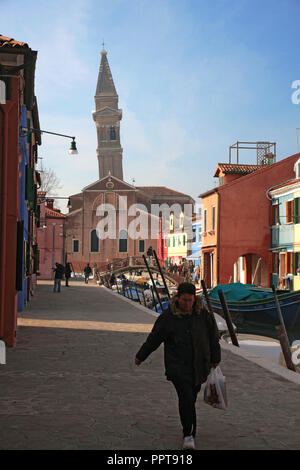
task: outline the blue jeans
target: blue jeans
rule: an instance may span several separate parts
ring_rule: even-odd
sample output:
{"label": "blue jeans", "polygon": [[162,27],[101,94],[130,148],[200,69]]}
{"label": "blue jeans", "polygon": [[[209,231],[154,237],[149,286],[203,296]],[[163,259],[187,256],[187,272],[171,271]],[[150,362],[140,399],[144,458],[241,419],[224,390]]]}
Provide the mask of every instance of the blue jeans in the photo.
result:
{"label": "blue jeans", "polygon": [[60,292],[61,283],[61,279],[54,279],[54,287],[53,292],[56,292],[56,286],[58,289],[57,291]]}

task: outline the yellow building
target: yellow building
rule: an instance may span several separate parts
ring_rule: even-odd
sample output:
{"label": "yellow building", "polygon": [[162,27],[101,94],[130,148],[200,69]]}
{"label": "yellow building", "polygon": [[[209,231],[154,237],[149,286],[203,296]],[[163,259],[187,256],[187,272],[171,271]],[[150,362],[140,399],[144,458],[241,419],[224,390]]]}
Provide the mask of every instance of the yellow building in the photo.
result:
{"label": "yellow building", "polygon": [[180,215],[180,219],[176,222],[174,219],[174,215],[172,212],[170,215],[170,230],[166,238],[168,242],[168,264],[178,264],[187,257],[189,253],[188,248],[188,241],[187,234],[184,230],[184,216],[183,211]]}

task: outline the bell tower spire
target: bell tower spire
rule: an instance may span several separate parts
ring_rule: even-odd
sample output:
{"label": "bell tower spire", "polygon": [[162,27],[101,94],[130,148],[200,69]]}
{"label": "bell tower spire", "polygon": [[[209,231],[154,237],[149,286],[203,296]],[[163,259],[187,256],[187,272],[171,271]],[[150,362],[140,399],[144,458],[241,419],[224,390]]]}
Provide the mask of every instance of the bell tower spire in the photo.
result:
{"label": "bell tower spire", "polygon": [[96,124],[97,136],[98,143],[97,154],[99,170],[99,180],[109,174],[123,180],[122,156],[123,150],[120,143],[120,122],[122,118],[122,110],[118,109],[118,96],[115,87],[107,58],[107,53],[103,44],[103,48],[101,52],[101,60],[95,96],[95,105],[96,109],[93,113],[93,118]]}

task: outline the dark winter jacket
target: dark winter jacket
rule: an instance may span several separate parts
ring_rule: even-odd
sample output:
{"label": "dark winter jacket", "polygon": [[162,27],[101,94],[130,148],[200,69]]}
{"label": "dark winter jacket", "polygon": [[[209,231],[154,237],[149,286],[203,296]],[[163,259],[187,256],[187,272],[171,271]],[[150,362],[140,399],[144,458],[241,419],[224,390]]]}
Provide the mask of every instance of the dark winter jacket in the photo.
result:
{"label": "dark winter jacket", "polygon": [[71,277],[71,273],[72,271],[69,263],[67,263],[65,269],[65,276],[66,278],[70,278]]}
{"label": "dark winter jacket", "polygon": [[188,315],[181,315],[177,305],[177,297],[174,297],[170,302],[168,310],[161,314],[157,319],[152,330],[147,339],[138,352],[136,356],[140,361],[144,361],[149,355],[159,347],[162,342],[164,343],[164,354],[166,374],[168,380],[179,380],[188,381],[193,380],[197,386],[205,382],[209,373],[212,364],[221,362],[221,353],[218,332],[213,317],[203,306],[200,298],[196,298],[192,313]]}
{"label": "dark winter jacket", "polygon": [[58,264],[55,269],[54,267],[55,275],[55,279],[62,279],[64,274],[64,266],[60,264],[59,264]]}
{"label": "dark winter jacket", "polygon": [[92,271],[91,267],[87,265],[84,269],[84,273],[85,275],[89,275]]}

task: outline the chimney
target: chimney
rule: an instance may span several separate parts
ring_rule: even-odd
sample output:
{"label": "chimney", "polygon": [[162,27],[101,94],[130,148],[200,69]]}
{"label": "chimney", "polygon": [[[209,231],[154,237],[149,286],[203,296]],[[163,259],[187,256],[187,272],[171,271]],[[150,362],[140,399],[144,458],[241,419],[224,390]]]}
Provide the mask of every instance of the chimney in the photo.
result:
{"label": "chimney", "polygon": [[53,209],[54,199],[47,199],[46,204],[47,208],[54,210]]}

